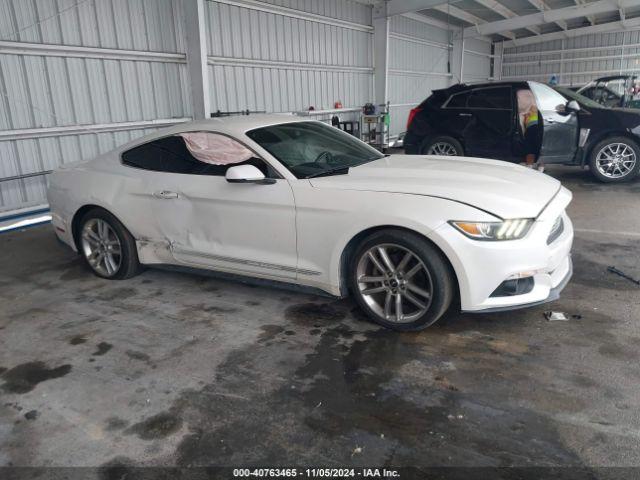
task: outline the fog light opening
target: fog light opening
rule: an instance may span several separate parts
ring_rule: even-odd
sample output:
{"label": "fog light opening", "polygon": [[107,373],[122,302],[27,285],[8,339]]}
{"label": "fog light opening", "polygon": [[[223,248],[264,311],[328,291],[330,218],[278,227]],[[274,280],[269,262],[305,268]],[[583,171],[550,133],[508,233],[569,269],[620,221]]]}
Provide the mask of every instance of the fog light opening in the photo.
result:
{"label": "fog light opening", "polygon": [[514,275],[522,275],[526,273],[530,273],[528,276],[519,276],[515,278],[513,275],[499,285],[489,297],[506,297],[526,294],[532,292],[534,285],[534,278],[531,274],[532,272],[521,272]]}

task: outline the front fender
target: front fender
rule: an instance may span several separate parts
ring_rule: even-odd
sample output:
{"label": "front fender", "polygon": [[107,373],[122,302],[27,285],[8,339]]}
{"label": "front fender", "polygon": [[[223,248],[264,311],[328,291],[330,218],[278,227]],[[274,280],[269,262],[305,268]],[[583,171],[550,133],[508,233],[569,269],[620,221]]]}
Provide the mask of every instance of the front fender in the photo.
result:
{"label": "front fender", "polygon": [[[476,208],[450,200],[420,195],[318,188],[295,188],[297,212],[298,252],[298,270],[316,272],[315,276],[300,279],[306,283],[311,283],[335,295],[341,295],[341,266],[343,254],[352,241],[365,231],[383,228],[401,228],[410,230],[430,239],[431,233],[449,220],[468,220],[487,221],[496,220],[493,216]],[[450,260],[457,274],[464,274],[460,263],[443,240],[436,237],[434,241]]]}

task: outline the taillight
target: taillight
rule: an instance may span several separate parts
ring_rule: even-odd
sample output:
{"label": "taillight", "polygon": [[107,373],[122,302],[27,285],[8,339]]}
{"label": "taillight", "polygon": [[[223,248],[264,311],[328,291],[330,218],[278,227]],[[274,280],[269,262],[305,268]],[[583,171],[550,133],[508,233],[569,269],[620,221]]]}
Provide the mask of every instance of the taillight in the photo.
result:
{"label": "taillight", "polygon": [[422,109],[418,107],[411,109],[408,116],[407,125],[406,129],[409,130],[411,124],[415,117]]}

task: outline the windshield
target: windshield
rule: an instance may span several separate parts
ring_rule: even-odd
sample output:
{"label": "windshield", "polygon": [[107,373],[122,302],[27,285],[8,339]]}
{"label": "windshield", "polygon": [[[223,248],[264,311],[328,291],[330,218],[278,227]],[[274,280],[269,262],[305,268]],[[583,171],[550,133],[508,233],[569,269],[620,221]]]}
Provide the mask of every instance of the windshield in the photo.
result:
{"label": "windshield", "polygon": [[581,93],[586,91],[589,89],[591,89],[596,86],[597,82],[592,80],[585,85],[581,87],[576,91],[579,93]]}
{"label": "windshield", "polygon": [[581,105],[586,107],[597,108],[603,108],[603,105],[600,104],[578,93],[567,88],[563,87],[555,86],[554,89],[562,95],[570,100],[575,100]]}
{"label": "windshield", "polygon": [[295,122],[260,128],[247,132],[247,136],[257,143],[277,159],[285,166],[298,178],[307,178],[331,174],[344,173],[348,168],[385,157],[381,153],[352,136],[335,128],[319,122]]}

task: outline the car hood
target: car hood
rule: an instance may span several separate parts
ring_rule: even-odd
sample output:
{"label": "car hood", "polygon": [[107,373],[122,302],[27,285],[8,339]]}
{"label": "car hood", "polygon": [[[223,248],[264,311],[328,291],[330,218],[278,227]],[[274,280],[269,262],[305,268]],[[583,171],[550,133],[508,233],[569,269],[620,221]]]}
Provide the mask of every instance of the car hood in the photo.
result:
{"label": "car hood", "polygon": [[632,128],[637,127],[640,123],[640,109],[634,108],[612,108],[608,110],[615,113],[614,114],[621,122],[625,127]]}
{"label": "car hood", "polygon": [[393,155],[356,167],[350,168],[348,174],[314,178],[310,180],[312,185],[317,188],[329,188],[409,194],[438,197],[470,205],[501,218],[534,218],[540,213],[561,188],[560,182],[540,172],[514,164],[492,160],[464,157]]}

